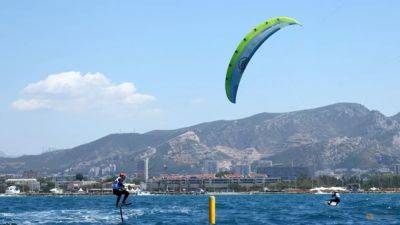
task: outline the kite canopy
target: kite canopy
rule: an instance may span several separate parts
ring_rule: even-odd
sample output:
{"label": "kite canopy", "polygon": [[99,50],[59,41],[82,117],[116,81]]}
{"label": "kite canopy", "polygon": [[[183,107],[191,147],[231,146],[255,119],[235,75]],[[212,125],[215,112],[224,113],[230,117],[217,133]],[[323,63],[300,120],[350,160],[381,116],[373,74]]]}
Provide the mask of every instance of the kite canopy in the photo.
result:
{"label": "kite canopy", "polygon": [[287,17],[277,17],[268,20],[262,23],[255,28],[249,33],[245,37],[240,43],[233,55],[230,61],[227,72],[226,76],[225,83],[226,94],[228,98],[232,103],[236,103],[236,97],[239,84],[243,73],[248,63],[254,54],[257,50],[263,43],[266,40],[276,32],[281,29],[287,26],[292,25],[300,25],[295,19]]}

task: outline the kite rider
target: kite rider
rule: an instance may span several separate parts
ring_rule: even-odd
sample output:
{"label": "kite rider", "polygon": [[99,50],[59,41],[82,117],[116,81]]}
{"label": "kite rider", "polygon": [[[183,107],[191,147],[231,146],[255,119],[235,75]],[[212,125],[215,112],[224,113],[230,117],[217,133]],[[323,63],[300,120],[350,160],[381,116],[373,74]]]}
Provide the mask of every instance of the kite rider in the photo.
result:
{"label": "kite rider", "polygon": [[[113,182],[112,186],[113,190],[113,194],[117,196],[116,207],[119,207],[122,205],[129,205],[132,203],[129,203],[126,201],[129,195],[129,193],[125,188],[124,184],[122,183],[124,182],[126,178],[126,174],[122,172],[118,175],[120,176]],[[121,198],[122,195],[124,195],[124,197],[121,205],[120,204],[119,202]]]}

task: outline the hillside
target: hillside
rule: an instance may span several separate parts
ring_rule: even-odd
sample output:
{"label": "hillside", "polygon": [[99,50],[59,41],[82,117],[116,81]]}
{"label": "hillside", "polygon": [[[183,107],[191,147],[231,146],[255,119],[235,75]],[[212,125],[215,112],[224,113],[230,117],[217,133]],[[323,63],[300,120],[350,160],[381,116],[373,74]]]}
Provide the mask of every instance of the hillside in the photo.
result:
{"label": "hillside", "polygon": [[296,165],[313,166],[318,169],[331,168],[365,168],[389,166],[400,161],[400,121],[393,117],[387,117],[377,111],[370,110],[360,104],[348,103],[340,103],[313,109],[284,113],[263,113],[239,120],[209,122],[174,130],[157,130],[142,134],[135,133],[125,134],[112,134],[92,142],[71,149],[59,150],[38,155],[24,156],[12,159],[0,158],[0,172],[21,171],[31,169],[50,172],[69,171],[77,171],[88,172],[90,168],[116,164],[118,169],[129,171],[135,171],[139,162],[146,157],[150,158],[150,169],[153,174],[161,173],[166,169],[170,172],[188,173],[201,171],[204,161],[212,159],[218,160],[221,167],[229,168],[233,163],[249,162],[260,159],[270,159],[275,162],[286,163],[293,161]]}

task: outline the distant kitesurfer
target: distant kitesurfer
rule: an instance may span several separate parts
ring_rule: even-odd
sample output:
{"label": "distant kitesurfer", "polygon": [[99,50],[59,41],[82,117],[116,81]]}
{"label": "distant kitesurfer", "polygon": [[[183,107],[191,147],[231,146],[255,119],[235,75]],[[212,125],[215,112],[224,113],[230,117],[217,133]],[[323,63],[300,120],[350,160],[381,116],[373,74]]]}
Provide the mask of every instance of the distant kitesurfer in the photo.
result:
{"label": "distant kitesurfer", "polygon": [[334,205],[338,205],[340,202],[340,194],[335,191],[332,193],[332,199],[330,199],[329,204],[330,205],[332,205],[333,202],[337,203]]}
{"label": "distant kitesurfer", "polygon": [[120,207],[121,206],[119,203],[121,196],[124,195],[123,202],[122,200],[122,205],[127,205],[131,204],[126,201],[129,195],[129,193],[125,188],[124,184],[123,183],[126,178],[126,174],[122,172],[118,175],[120,176],[113,182],[112,186],[113,190],[113,194],[117,196],[116,207]]}

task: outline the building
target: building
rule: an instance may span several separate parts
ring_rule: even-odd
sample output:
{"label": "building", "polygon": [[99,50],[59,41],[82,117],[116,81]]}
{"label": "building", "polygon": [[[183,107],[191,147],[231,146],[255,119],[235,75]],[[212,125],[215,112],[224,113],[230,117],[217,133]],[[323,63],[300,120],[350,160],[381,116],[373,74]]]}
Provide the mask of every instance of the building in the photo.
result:
{"label": "building", "polygon": [[186,192],[195,191],[200,189],[208,191],[231,191],[232,187],[239,186],[247,189],[254,188],[258,188],[262,189],[266,184],[271,183],[275,183],[281,180],[278,178],[256,177],[246,178],[242,176],[236,176],[224,178],[218,178],[211,176],[203,176],[205,177],[197,176],[181,176],[179,177],[162,178],[154,179],[150,180],[147,184],[147,188],[149,191],[153,191]]}
{"label": "building", "polygon": [[101,175],[103,176],[114,175],[116,171],[116,165],[114,164],[111,164],[107,165],[103,167],[101,167]]}
{"label": "building", "polygon": [[267,160],[261,159],[262,160],[257,160],[252,162],[251,165],[252,172],[255,172],[256,173],[258,168],[265,167],[271,167],[273,166],[273,162],[271,160]]}
{"label": "building", "polygon": [[[327,176],[333,177],[337,177],[337,175],[336,171],[329,169],[326,169],[322,170],[318,170],[314,172],[314,177]],[[341,174],[346,173],[344,172],[348,172],[346,171],[343,172],[342,170]]]}
{"label": "building", "polygon": [[137,174],[137,176],[142,177],[143,175],[143,179],[147,182],[147,181],[149,177],[149,159],[147,158],[142,159],[144,160],[139,160],[135,162],[135,168],[134,170]]}
{"label": "building", "polygon": [[53,182],[66,181],[74,181],[76,178],[76,174],[57,174],[52,176],[52,180]]}
{"label": "building", "polygon": [[312,176],[311,171],[308,167],[292,166],[288,166],[278,165],[280,166],[264,167],[258,167],[257,169],[257,173],[261,174],[265,174],[269,177],[278,177],[282,179],[283,180],[294,180],[301,176],[313,177]]}
{"label": "building", "polygon": [[400,164],[395,164],[394,167],[394,174],[399,175],[400,173]]}
{"label": "building", "polygon": [[216,160],[205,160],[204,163],[203,168],[203,172],[207,173],[214,174],[219,172],[218,167],[218,161]]}
{"label": "building", "polygon": [[270,160],[266,160],[260,159],[262,160],[257,160],[252,163],[252,166],[255,167],[271,167],[273,166],[273,162]]}
{"label": "building", "polygon": [[18,186],[22,191],[23,192],[33,192],[40,191],[40,182],[39,182],[35,179],[8,179],[5,181],[7,185],[11,186],[12,185]]}
{"label": "building", "polygon": [[22,176],[23,178],[32,179],[36,179],[38,177],[38,173],[36,171],[32,170],[27,170],[29,171],[24,171]]}
{"label": "building", "polygon": [[148,182],[149,174],[148,166],[149,162],[149,160],[150,159],[146,158],[144,160],[144,178],[146,183]]}
{"label": "building", "polygon": [[102,185],[96,181],[71,181],[73,182],[68,182],[63,185],[67,185],[61,188],[64,189],[66,188],[66,190],[72,192],[76,192],[80,190],[80,189],[85,190],[87,190],[91,188],[94,188]]}
{"label": "building", "polygon": [[239,174],[245,176],[249,176],[249,175],[251,172],[251,166],[248,164],[244,164],[240,165],[236,165],[232,167],[231,171],[237,174]]}
{"label": "building", "polygon": [[108,167],[103,167],[101,170],[101,174],[104,176],[111,175],[111,169]]}
{"label": "building", "polygon": [[99,177],[101,168],[99,167],[92,167],[89,171],[89,175],[93,177]]}

